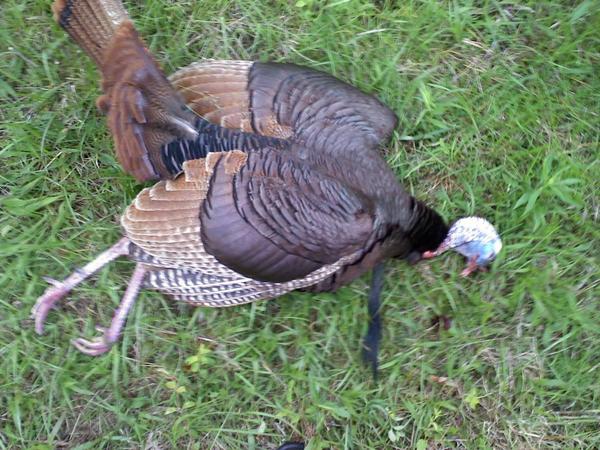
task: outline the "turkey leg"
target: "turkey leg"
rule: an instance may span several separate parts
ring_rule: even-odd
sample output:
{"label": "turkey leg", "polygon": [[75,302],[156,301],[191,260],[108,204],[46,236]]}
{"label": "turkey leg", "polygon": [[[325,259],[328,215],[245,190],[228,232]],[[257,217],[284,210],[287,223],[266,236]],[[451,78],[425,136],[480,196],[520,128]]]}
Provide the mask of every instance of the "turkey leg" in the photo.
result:
{"label": "turkey leg", "polygon": [[115,312],[109,328],[108,329],[96,328],[103,334],[91,340],[80,338],[73,340],[72,343],[78,350],[85,354],[92,356],[96,356],[108,351],[111,347],[119,338],[129,312],[137,297],[146,274],[147,270],[141,263],[138,263],[133,273],[121,302]]}
{"label": "turkey leg", "polygon": [[44,323],[48,313],[58,301],[68,294],[73,288],[107,264],[117,258],[128,254],[130,242],[128,238],[124,237],[107,250],[103,252],[96,258],[87,264],[82,268],[76,270],[64,280],[62,282],[50,279],[46,279],[51,285],[46,290],[43,295],[38,298],[32,310],[32,316],[35,320],[35,329],[38,334],[42,334],[44,330]]}

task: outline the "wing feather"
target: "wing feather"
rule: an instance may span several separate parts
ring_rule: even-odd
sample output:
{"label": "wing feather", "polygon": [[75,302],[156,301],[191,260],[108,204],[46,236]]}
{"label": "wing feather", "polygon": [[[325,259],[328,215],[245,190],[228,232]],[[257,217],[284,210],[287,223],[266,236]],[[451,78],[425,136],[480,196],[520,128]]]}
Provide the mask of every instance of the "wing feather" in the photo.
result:
{"label": "wing feather", "polygon": [[283,139],[291,139],[310,148],[322,151],[350,151],[357,152],[376,149],[389,139],[397,123],[396,115],[379,100],[328,74],[308,68],[289,64],[236,61],[202,61],[181,69],[169,78],[189,106],[197,113],[211,122],[225,127]]}
{"label": "wing feather", "polygon": [[269,149],[247,154],[247,163],[235,174],[227,174],[217,165],[200,215],[202,239],[205,248],[225,265],[250,278],[272,282],[284,282],[303,277],[325,265],[331,264],[364,248],[373,233],[373,211],[370,202],[341,183],[323,174],[317,169],[295,158],[291,154]]}
{"label": "wing feather", "polygon": [[277,272],[289,271],[289,267],[297,267],[302,260],[295,255],[268,251],[274,247],[265,248],[260,241],[249,239],[248,229],[239,225],[239,217],[222,208],[229,205],[225,196],[208,195],[207,187],[211,179],[216,179],[218,175],[231,179],[245,167],[247,154],[235,151],[226,153],[212,153],[204,160],[187,161],[184,165],[184,174],[171,181],[161,181],[151,188],[143,190],[122,217],[122,224],[126,234],[132,242],[131,256],[148,267],[149,273],[145,286],[154,288],[177,299],[199,305],[213,307],[225,307],[279,296],[292,290],[314,285],[328,278],[346,264],[355,260],[359,255],[350,254],[328,265],[309,262],[303,266],[302,275],[285,282],[270,282],[251,278],[218,260],[206,247],[201,237],[202,226],[199,215],[201,205],[210,203],[217,212],[224,212],[221,223],[220,236],[241,252],[240,257],[264,272],[268,267]]}

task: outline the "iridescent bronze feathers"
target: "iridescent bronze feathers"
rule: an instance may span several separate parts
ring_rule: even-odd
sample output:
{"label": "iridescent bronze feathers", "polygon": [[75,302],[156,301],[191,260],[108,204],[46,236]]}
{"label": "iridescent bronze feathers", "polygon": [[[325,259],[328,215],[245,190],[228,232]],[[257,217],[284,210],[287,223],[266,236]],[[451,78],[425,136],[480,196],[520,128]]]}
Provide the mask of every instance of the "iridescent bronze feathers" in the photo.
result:
{"label": "iridescent bronze feathers", "polygon": [[97,104],[107,116],[118,158],[124,169],[139,180],[162,179],[155,186],[142,190],[121,219],[125,239],[78,274],[50,287],[38,301],[35,312],[39,332],[49,308],[84,278],[115,257],[125,253],[138,264],[116,323],[96,341],[77,340],[77,347],[90,354],[103,353],[116,339],[128,310],[140,287],[154,288],[177,299],[204,306],[221,307],[276,297],[294,289],[334,290],[390,257],[403,258],[438,248],[449,230],[439,215],[404,191],[378,150],[388,140],[397,122],[394,113],[377,99],[325,73],[290,64],[237,61],[205,61],[187,66],[167,79],[139,37],[118,0],[57,0],[53,8],[58,22],[95,61],[101,73],[103,94]]}

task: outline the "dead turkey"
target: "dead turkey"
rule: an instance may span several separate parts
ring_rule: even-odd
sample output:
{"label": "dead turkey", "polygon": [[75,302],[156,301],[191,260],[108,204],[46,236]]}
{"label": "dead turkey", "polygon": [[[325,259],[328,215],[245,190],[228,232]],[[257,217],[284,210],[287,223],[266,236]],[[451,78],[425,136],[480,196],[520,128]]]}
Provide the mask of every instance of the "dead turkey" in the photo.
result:
{"label": "dead turkey", "polygon": [[[106,352],[118,338],[128,312],[141,288],[151,288],[198,306],[225,307],[276,297],[292,290],[333,291],[390,258],[432,257],[451,247],[469,258],[468,272],[493,260],[501,245],[496,231],[486,220],[474,218],[460,219],[450,230],[439,214],[404,191],[377,149],[388,140],[396,124],[395,114],[378,100],[326,74],[296,65],[239,61],[205,61],[183,68],[167,79],[139,37],[119,0],[57,0],[53,6],[56,20],[95,61],[101,73],[103,94],[98,101],[99,108],[106,113],[120,164],[138,180],[161,179],[155,186],[142,190],[122,216],[123,240],[62,282],[55,281],[38,300],[33,311],[39,334],[49,310],[76,285],[119,255],[136,261],[135,271],[110,327],[94,340],[76,339],[75,346],[91,356]],[[378,286],[369,301],[371,317],[378,320]],[[379,333],[375,329],[367,342],[376,348]]]}

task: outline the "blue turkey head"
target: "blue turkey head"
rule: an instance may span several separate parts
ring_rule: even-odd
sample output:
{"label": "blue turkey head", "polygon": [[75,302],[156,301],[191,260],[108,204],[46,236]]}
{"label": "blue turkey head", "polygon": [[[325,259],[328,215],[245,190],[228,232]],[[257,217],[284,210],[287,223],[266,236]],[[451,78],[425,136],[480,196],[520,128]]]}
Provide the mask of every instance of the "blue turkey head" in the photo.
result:
{"label": "blue turkey head", "polygon": [[467,276],[474,271],[480,268],[484,268],[492,262],[500,251],[502,247],[502,242],[497,232],[491,223],[483,218],[475,217],[466,217],[455,222],[451,227],[446,238],[435,251],[428,251],[423,254],[423,258],[431,258],[439,255],[447,250],[453,250],[461,254],[466,257],[468,261],[468,266],[460,275]]}

